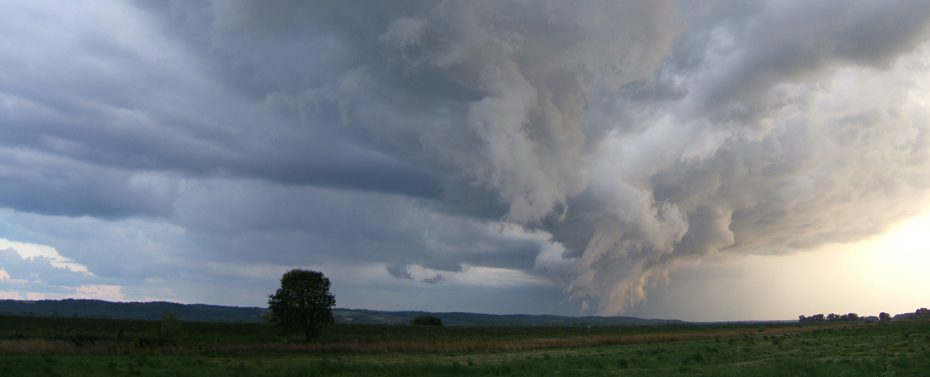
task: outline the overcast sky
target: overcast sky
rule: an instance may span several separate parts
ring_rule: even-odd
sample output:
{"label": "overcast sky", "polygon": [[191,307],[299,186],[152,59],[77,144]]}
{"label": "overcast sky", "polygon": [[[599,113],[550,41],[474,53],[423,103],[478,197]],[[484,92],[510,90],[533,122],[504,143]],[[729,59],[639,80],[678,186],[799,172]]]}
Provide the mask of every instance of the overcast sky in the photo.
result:
{"label": "overcast sky", "polygon": [[329,276],[339,307],[391,310],[465,311],[495,313],[632,315],[693,320],[784,319],[819,312],[903,312],[930,305],[929,280],[905,276],[930,276],[925,217],[930,211],[930,2],[924,1],[345,1],[13,1],[0,9],[0,299],[83,298],[263,306],[288,268],[315,269]]}

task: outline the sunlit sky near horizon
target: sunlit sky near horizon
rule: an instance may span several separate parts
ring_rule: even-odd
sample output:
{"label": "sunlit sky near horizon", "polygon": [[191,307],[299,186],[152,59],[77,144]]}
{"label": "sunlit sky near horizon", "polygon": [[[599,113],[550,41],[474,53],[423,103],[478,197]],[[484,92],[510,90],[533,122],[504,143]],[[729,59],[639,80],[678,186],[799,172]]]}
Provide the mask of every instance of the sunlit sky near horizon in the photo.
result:
{"label": "sunlit sky near horizon", "polygon": [[914,1],[472,1],[106,1],[10,1],[0,9],[0,217],[0,299],[77,298],[264,306],[283,272],[293,268],[317,269],[330,278],[339,308],[576,315],[624,315],[697,321],[780,320],[821,313],[896,314],[930,306],[930,21],[930,3]]}

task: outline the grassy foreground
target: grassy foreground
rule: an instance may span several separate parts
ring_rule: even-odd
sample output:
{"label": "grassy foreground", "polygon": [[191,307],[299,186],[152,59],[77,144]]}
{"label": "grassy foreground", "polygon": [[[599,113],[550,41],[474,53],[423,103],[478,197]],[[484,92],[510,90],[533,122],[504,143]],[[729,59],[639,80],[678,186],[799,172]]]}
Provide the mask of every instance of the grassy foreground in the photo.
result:
{"label": "grassy foreground", "polygon": [[816,326],[780,325],[696,325],[608,327],[580,327],[451,327],[443,328],[340,325],[329,327],[326,336],[310,344],[294,343],[262,324],[183,323],[181,334],[165,334],[159,321],[134,321],[12,317],[0,317],[0,376],[404,376],[850,376],[930,376],[930,322]]}

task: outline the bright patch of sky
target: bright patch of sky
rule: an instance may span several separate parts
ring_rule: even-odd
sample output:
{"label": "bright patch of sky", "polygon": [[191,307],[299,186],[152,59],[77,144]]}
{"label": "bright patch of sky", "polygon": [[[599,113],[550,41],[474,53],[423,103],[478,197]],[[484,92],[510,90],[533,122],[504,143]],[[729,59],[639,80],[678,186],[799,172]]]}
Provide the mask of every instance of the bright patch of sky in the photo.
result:
{"label": "bright patch of sky", "polygon": [[0,249],[6,249],[11,248],[17,252],[22,259],[27,259],[37,257],[43,257],[48,259],[52,265],[58,268],[67,268],[73,271],[85,272],[92,275],[88,270],[86,266],[77,263],[67,258],[61,256],[56,249],[50,246],[44,245],[11,241],[6,239],[0,238]]}

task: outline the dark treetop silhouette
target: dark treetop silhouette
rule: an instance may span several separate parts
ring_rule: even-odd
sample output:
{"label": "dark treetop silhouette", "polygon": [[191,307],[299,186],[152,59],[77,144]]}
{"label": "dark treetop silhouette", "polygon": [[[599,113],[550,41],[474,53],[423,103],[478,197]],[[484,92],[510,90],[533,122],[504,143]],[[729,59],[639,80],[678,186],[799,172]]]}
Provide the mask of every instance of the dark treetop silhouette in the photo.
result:
{"label": "dark treetop silhouette", "polygon": [[281,327],[284,331],[303,330],[307,340],[320,335],[323,327],[334,322],[334,318],[331,309],[335,304],[335,298],[330,292],[330,281],[322,273],[309,270],[294,269],[285,273],[281,279],[281,287],[274,294],[269,296],[268,304],[270,309],[272,322]]}

